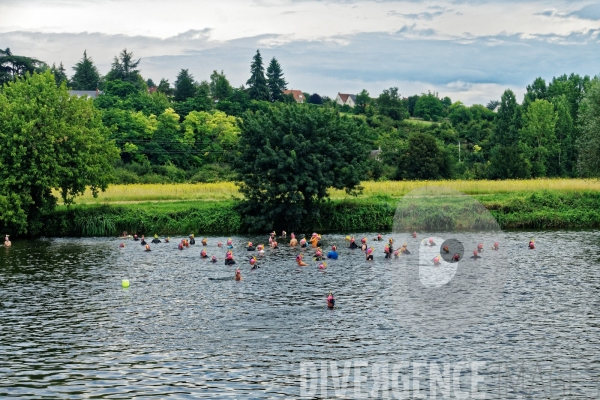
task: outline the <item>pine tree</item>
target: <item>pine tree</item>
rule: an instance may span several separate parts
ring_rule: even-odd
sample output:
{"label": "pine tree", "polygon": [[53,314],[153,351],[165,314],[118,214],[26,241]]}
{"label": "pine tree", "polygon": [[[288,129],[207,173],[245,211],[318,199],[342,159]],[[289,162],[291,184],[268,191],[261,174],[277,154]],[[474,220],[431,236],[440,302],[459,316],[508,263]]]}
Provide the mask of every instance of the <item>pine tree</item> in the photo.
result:
{"label": "pine tree", "polygon": [[66,71],[62,62],[60,62],[58,69],[53,62],[53,64],[51,68],[51,71],[55,78],[55,83],[56,81],[57,86],[61,86],[61,85],[64,81],[68,86],[68,78],[66,74]]}
{"label": "pine tree", "polygon": [[71,88],[75,90],[94,90],[98,89],[100,82],[100,75],[97,68],[93,63],[92,58],[87,56],[87,52],[84,50],[83,58],[72,68],[75,72],[71,79]]}
{"label": "pine tree", "polygon": [[278,61],[273,57],[268,67],[267,72],[268,85],[270,94],[271,101],[283,101],[284,99],[283,90],[287,90],[287,83],[283,77],[283,73],[280,65]]}
{"label": "pine tree", "polygon": [[256,100],[270,101],[269,88],[264,73],[263,60],[258,49],[255,55],[251,64],[251,76],[247,83],[249,87],[248,91],[250,99]]}
{"label": "pine tree", "polygon": [[196,88],[194,84],[194,79],[193,75],[188,72],[190,71],[186,69],[182,69],[177,76],[175,83],[175,87],[174,98],[175,101],[185,101],[189,98],[194,97],[196,92]]}

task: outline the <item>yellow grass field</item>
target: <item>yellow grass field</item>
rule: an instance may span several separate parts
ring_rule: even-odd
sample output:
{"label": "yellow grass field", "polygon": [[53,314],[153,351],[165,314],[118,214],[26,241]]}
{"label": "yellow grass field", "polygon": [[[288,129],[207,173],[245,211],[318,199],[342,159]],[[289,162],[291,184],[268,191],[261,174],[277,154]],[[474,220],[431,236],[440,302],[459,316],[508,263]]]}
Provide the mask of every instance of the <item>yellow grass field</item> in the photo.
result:
{"label": "yellow grass field", "polygon": [[[383,195],[398,198],[414,189],[426,186],[441,186],[457,190],[470,195],[479,195],[540,190],[576,191],[589,190],[600,191],[600,180],[569,179],[541,179],[537,180],[478,181],[449,180],[445,181],[407,181],[363,182],[364,192],[359,198],[366,198],[378,195]],[[241,197],[236,185],[230,182],[193,184],[149,184],[115,185],[110,186],[106,192],[99,194],[98,198],[93,198],[89,192],[75,200],[78,204],[86,204],[126,203],[156,201],[218,201]],[[344,191],[330,190],[331,199],[342,199],[351,198]]]}

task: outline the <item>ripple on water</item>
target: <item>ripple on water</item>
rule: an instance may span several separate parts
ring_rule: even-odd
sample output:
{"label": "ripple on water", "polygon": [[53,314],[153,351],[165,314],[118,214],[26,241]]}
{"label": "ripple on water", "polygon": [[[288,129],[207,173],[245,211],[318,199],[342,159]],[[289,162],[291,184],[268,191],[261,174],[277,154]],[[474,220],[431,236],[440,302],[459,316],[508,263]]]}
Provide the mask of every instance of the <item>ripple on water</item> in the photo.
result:
{"label": "ripple on water", "polygon": [[[599,331],[598,317],[600,277],[598,243],[600,232],[559,231],[555,232],[509,232],[500,248],[512,259],[502,297],[490,315],[458,336],[434,339],[417,337],[402,326],[410,321],[399,321],[389,299],[393,296],[393,281],[400,266],[397,261],[383,259],[383,242],[374,243],[377,259],[368,265],[359,250],[346,249],[343,235],[324,235],[324,248],[336,242],[340,248],[340,260],[329,262],[326,271],[316,269],[318,263],[310,260],[308,268],[297,268],[294,259],[297,252],[311,253],[311,249],[266,249],[265,257],[259,257],[260,269],[251,272],[247,259],[250,254],[242,247],[249,239],[256,243],[265,242],[264,238],[233,238],[237,266],[223,266],[225,249],[215,245],[226,238],[209,238],[208,255],[220,258],[217,264],[199,258],[200,244],[179,252],[175,241],[154,245],[147,254],[138,243],[129,240],[125,249],[118,249],[118,239],[59,239],[15,242],[12,248],[0,250],[0,397],[130,397],[134,396],[297,397],[300,392],[299,362],[339,361],[340,371],[345,360],[398,363],[403,360],[444,362],[483,361],[493,365],[508,362],[546,365],[550,362],[573,367],[581,384],[590,376],[598,383]],[[597,394],[597,386],[582,384],[576,393],[584,397]],[[328,311],[324,300],[330,289],[336,295],[338,308]],[[528,252],[525,245],[531,236],[536,236],[537,250]],[[236,268],[241,268],[244,280],[236,283],[232,277]],[[130,289],[122,289],[119,282],[125,278],[131,281]],[[494,382],[484,384],[484,390],[495,390]]]}

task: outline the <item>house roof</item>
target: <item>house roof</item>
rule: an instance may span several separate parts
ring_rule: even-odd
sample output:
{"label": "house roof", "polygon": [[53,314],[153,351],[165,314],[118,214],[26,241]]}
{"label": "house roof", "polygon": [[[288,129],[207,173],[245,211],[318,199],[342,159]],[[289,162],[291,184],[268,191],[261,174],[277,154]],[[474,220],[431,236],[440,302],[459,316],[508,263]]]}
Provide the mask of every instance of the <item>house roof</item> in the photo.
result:
{"label": "house roof", "polygon": [[346,94],[338,93],[338,95],[344,104],[347,100],[349,96],[351,96],[350,94]]}
{"label": "house roof", "polygon": [[283,92],[285,95],[292,94],[296,102],[302,102],[306,100],[304,95],[302,91],[300,90],[283,90]]}
{"label": "house roof", "polygon": [[74,90],[70,90],[69,93],[71,95],[81,97],[85,96],[89,97],[93,99],[97,98],[97,96],[103,94],[103,92],[101,91],[90,91]]}
{"label": "house roof", "polygon": [[351,94],[348,96],[352,99],[353,103],[357,104],[356,103],[356,95],[352,94]]}

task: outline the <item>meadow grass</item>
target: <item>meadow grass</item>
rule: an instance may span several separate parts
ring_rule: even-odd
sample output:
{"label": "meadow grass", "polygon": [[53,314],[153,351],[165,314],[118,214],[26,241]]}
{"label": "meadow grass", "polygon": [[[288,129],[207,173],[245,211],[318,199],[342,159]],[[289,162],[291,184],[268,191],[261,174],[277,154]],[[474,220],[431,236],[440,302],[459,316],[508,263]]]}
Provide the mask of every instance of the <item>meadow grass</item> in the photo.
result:
{"label": "meadow grass", "polygon": [[[412,190],[427,186],[434,186],[450,188],[469,195],[482,196],[489,196],[499,194],[547,190],[563,192],[594,191],[600,191],[600,180],[570,179],[538,179],[536,180],[474,181],[459,180],[425,181],[410,181],[362,182],[363,192],[359,197],[348,196],[343,190],[330,190],[330,196],[332,200],[383,200],[387,198],[391,200],[400,198]],[[231,182],[222,182],[218,183],[188,184],[147,184],[113,185],[108,188],[106,192],[100,193],[97,198],[93,198],[89,192],[75,199],[78,204],[127,204],[149,202],[178,202],[192,201],[219,202],[242,198],[237,186]]]}
{"label": "meadow grass", "polygon": [[426,121],[421,119],[415,118],[410,118],[408,119],[404,119],[403,121],[408,123],[415,124],[419,124],[428,125],[437,124],[437,122],[430,121]]}

